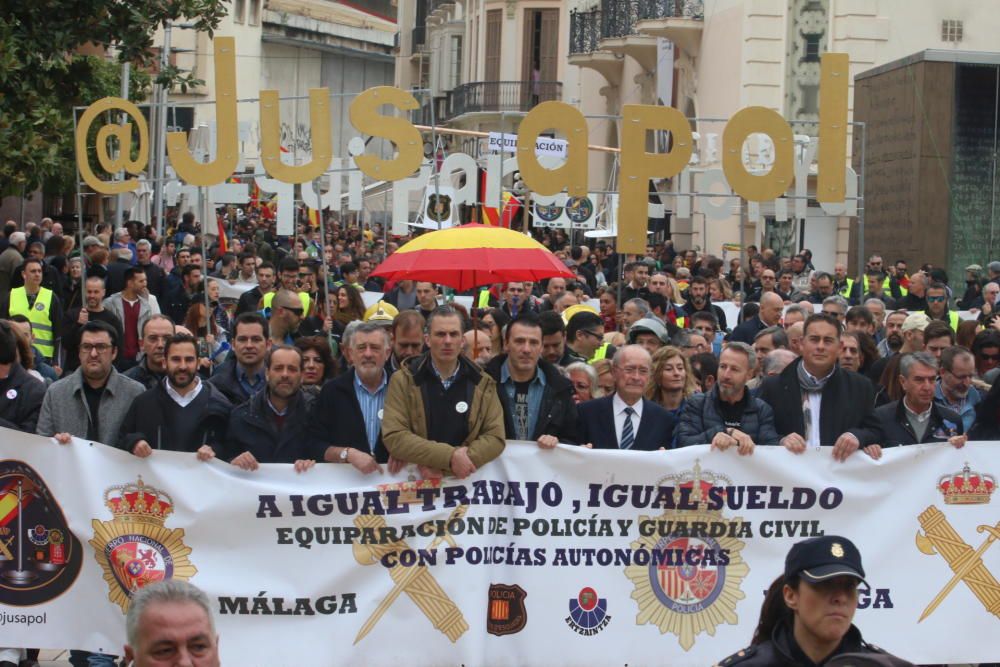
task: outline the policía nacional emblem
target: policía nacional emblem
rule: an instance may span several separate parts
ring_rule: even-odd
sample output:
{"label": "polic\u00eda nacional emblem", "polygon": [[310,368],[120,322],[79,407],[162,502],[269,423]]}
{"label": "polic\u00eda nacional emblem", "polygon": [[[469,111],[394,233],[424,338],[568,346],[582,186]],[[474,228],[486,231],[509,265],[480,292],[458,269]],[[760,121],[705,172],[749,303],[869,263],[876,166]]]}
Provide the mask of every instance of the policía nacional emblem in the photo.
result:
{"label": "polic\u00eda nacional emblem", "polygon": [[51,489],[33,468],[22,461],[0,460],[0,604],[14,606],[33,606],[53,600],[70,588],[78,577],[83,560],[82,545],[74,534],[69,530],[66,518]]}
{"label": "polic\u00eda nacional emblem", "polygon": [[146,485],[140,476],[137,482],[111,487],[104,492],[104,503],[113,516],[111,521],[93,520],[94,537],[90,542],[109,588],[109,599],[120,606],[124,614],[128,611],[132,595],[146,585],[169,579],[188,580],[198,572],[188,557],[192,550],[183,543],[184,529],[168,529],[164,524],[173,510],[172,499],[164,492]]}
{"label": "polic\u00eda nacional emblem", "polygon": [[636,625],[652,624],[663,634],[674,634],[685,651],[690,650],[701,632],[713,636],[720,623],[737,624],[736,604],[745,596],[740,587],[750,569],[740,555],[745,543],[731,535],[730,524],[743,524],[742,518],[725,518],[719,510],[708,510],[709,490],[713,487],[732,486],[732,482],[724,476],[701,470],[697,461],[693,470],[663,478],[657,486],[674,486],[676,499],[682,492],[696,509],[671,510],[658,517],[640,516],[639,523],[653,521],[658,529],[632,542],[633,551],[645,550],[652,555],[647,565],[632,564],[623,570],[634,585],[632,596],[638,606]]}

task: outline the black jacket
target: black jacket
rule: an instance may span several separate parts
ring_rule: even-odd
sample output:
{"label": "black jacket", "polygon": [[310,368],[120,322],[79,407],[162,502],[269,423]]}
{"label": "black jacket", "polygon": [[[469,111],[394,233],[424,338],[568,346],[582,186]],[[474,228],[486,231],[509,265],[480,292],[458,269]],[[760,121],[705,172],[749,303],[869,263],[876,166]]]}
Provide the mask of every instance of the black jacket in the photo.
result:
{"label": "black jacket", "polygon": [[249,400],[232,410],[227,426],[225,442],[219,451],[219,458],[229,461],[245,452],[250,452],[259,463],[293,463],[297,460],[311,458],[307,444],[308,416],[312,397],[300,390],[290,401],[282,430],[278,430],[271,415],[267,390],[258,392]]}
{"label": "black jacket", "polygon": [[[613,396],[608,396],[581,403],[578,407],[580,427],[580,440],[581,444],[591,443],[595,449],[619,449],[613,410]],[[632,449],[636,451],[656,451],[662,448],[669,449],[673,447],[676,418],[656,402],[643,398],[642,414]]]}
{"label": "black jacket", "polygon": [[[856,373],[837,367],[822,391],[820,422],[820,441],[822,445],[834,445],[839,436],[849,431],[858,438],[861,447],[881,442],[881,429],[874,408],[874,390],[871,382]],[[766,378],[760,386],[757,396],[771,406],[775,415],[775,427],[781,438],[794,432],[804,436],[805,430],[802,407],[803,399],[797,375],[797,368],[803,362],[799,359],[791,364],[779,375]]]}
{"label": "black jacket", "polygon": [[[323,462],[326,449],[330,446],[348,446],[370,454],[364,420],[354,387],[356,374],[353,367],[324,384],[317,399],[313,402],[308,421],[310,426],[307,436],[310,452],[308,457]],[[378,463],[388,462],[389,454],[383,442],[380,430],[373,455]],[[391,377],[393,371],[389,364],[386,364],[387,379]]]}
{"label": "black jacket", "polygon": [[[795,640],[792,632],[785,622],[777,625],[770,639],[759,644],[750,646],[720,661],[717,667],[730,667],[736,665],[743,667],[812,667],[816,665],[802,651]],[[881,654],[888,665],[911,665],[865,641],[856,626],[852,625],[838,647],[819,665],[825,665],[833,658],[847,654]]]}
{"label": "black jacket", "polygon": [[742,342],[752,346],[754,341],[756,334],[768,327],[760,320],[759,316],[755,316],[750,319],[746,320],[733,329],[727,340],[731,342]]}
{"label": "black jacket", "polygon": [[161,382],[165,376],[162,374],[157,374],[149,370],[143,358],[139,363],[123,373],[127,377],[136,381],[146,387],[146,389],[151,389]]}
{"label": "black jacket", "polygon": [[222,392],[232,405],[240,405],[249,399],[250,395],[243,387],[237,377],[237,361],[234,354],[227,357],[213,372],[212,376],[208,379],[208,383],[213,385]]}
{"label": "black jacket", "polygon": [[[538,366],[545,378],[545,386],[542,396],[535,428],[530,438],[536,440],[543,435],[554,435],[561,443],[578,444],[578,419],[572,383],[558,371],[555,366],[540,358]],[[501,368],[509,355],[501,354],[494,358],[487,364],[485,371],[496,381],[498,394],[503,407],[506,437],[510,439],[516,439],[512,411],[506,390],[501,385]]]}
{"label": "black jacket", "polygon": [[[718,390],[716,385],[707,393],[694,394],[686,400],[677,431],[676,441],[677,447],[705,444],[710,444],[714,436],[725,429],[725,423],[718,409]],[[770,406],[763,401],[750,395],[742,417],[742,424],[739,430],[749,435],[756,445],[778,445],[780,438],[774,428],[774,414]]]}
{"label": "black jacket", "polygon": [[714,313],[718,321],[720,330],[724,332],[728,330],[727,322],[725,313],[720,306],[712,304],[710,299],[706,295],[706,303],[702,308],[698,308],[688,296],[682,308],[686,317],[690,318],[694,313],[702,311]]}
{"label": "black jacket", "polygon": [[0,426],[28,433],[35,433],[41,407],[46,390],[45,384],[27,372],[20,364],[16,362],[12,364],[7,378],[0,381]]}
{"label": "black jacket", "polygon": [[256,286],[251,289],[243,293],[239,298],[235,314],[234,319],[245,312],[257,312],[259,303],[262,297],[262,293],[259,286]]}
{"label": "black jacket", "polygon": [[232,405],[218,389],[206,382],[201,391],[207,393],[208,402],[197,424],[185,424],[183,430],[193,432],[194,436],[182,444],[174,442],[178,425],[169,423],[170,417],[163,407],[174,403],[162,382],[138,396],[131,405],[121,427],[118,448],[131,452],[137,441],[146,440],[153,449],[195,452],[202,444],[208,444],[217,451],[224,440],[226,428]]}
{"label": "black jacket", "polygon": [[888,447],[935,442],[946,442],[950,437],[964,434],[962,418],[953,411],[932,401],[929,422],[923,438],[919,442],[906,417],[903,400],[891,402],[876,409],[876,414],[879,419],[883,437],[881,443],[883,447]]}

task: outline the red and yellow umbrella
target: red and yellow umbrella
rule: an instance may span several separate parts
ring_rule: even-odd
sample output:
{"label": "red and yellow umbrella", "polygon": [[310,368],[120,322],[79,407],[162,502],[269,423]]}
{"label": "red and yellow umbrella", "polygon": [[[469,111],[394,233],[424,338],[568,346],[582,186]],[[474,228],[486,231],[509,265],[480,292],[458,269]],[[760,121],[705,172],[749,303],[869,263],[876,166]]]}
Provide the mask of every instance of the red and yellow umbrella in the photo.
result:
{"label": "red and yellow umbrella", "polygon": [[425,234],[407,243],[385,260],[371,275],[383,277],[390,281],[409,280],[429,281],[463,291],[480,286],[509,281],[534,281],[557,276],[572,278],[574,274],[549,250],[528,236],[506,228],[472,223]]}

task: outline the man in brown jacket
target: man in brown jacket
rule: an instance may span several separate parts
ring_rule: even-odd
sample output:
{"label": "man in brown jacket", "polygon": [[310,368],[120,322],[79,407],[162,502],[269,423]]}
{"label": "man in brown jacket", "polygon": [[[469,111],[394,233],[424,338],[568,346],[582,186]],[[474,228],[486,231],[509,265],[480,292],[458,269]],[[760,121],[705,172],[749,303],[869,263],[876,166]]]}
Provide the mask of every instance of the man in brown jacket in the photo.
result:
{"label": "man in brown jacket", "polygon": [[392,457],[398,460],[417,464],[426,469],[449,472],[462,480],[503,452],[505,434],[503,412],[494,380],[461,355],[462,341],[462,318],[456,310],[446,305],[432,311],[426,322],[425,340],[430,351],[406,361],[391,379],[385,401],[382,428],[383,440]]}

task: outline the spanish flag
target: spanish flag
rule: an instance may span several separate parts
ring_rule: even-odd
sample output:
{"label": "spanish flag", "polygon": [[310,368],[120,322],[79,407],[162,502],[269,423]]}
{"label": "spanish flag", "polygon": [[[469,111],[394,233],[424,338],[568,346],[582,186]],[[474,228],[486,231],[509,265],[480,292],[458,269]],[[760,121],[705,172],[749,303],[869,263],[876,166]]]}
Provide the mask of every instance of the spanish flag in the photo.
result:
{"label": "spanish flag", "polygon": [[314,228],[318,228],[320,223],[320,218],[321,212],[317,210],[312,208],[308,208],[308,222],[310,227]]}
{"label": "spanish flag", "polygon": [[[499,226],[510,228],[512,222],[520,211],[522,202],[505,189],[502,193],[502,215],[498,213],[497,208],[484,205],[481,207],[482,223],[486,225]],[[485,196],[487,188],[486,182],[487,174],[485,170],[481,170],[480,183],[480,201],[485,201]]]}
{"label": "spanish flag", "polygon": [[223,215],[217,215],[217,227],[219,251],[220,256],[228,251],[228,244],[225,226],[225,219]]}

